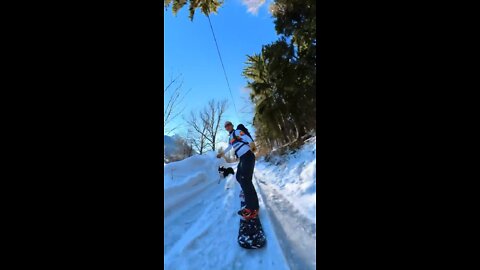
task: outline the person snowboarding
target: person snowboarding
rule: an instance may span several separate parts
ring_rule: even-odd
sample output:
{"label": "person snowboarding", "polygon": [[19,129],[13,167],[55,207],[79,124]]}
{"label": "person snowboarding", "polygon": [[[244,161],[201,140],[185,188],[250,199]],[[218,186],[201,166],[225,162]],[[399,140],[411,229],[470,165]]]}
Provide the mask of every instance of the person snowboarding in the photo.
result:
{"label": "person snowboarding", "polygon": [[266,245],[266,240],[260,220],[258,216],[259,206],[258,197],[252,181],[255,163],[255,156],[253,152],[257,150],[254,142],[247,129],[241,123],[236,130],[231,122],[227,121],[224,128],[229,132],[229,146],[222,152],[217,155],[217,159],[223,156],[233,148],[238,159],[240,159],[237,169],[236,178],[241,187],[240,198],[240,203],[241,209],[237,212],[241,216],[238,237],[238,242],[241,247],[248,249],[254,249],[261,248]]}
{"label": "person snowboarding", "polygon": [[233,124],[229,121],[225,121],[225,128],[229,133],[229,146],[222,152],[217,155],[217,159],[222,157],[233,148],[237,157],[240,159],[237,169],[236,178],[242,189],[245,200],[245,206],[238,213],[246,220],[255,219],[258,215],[259,208],[258,197],[252,181],[255,163],[255,156],[252,151],[256,151],[256,146],[247,130],[240,124],[235,130]]}

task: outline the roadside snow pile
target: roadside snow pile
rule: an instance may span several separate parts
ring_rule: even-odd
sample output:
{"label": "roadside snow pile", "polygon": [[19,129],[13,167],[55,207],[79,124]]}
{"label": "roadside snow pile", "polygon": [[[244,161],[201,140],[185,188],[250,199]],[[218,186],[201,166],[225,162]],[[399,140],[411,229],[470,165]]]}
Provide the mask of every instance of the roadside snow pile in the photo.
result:
{"label": "roadside snow pile", "polygon": [[196,155],[180,161],[169,163],[164,165],[163,185],[164,199],[164,211],[168,211],[172,207],[180,203],[191,195],[199,192],[217,182],[219,178],[218,168],[223,161],[215,157],[216,153],[212,151],[202,155]]}
{"label": "roadside snow pile", "polygon": [[257,161],[255,169],[255,177],[271,184],[303,214],[314,223],[316,218],[316,136],[306,141],[305,145],[295,152],[275,158],[267,163],[263,158]]}
{"label": "roadside snow pile", "polygon": [[204,155],[196,155],[185,159],[181,161],[169,163],[164,165],[164,187],[172,186],[177,185],[186,181],[190,179],[192,175],[199,172],[206,173],[204,169],[208,169],[207,165],[208,166],[215,171],[215,165],[211,163],[216,161],[215,154],[216,153],[210,152]]}

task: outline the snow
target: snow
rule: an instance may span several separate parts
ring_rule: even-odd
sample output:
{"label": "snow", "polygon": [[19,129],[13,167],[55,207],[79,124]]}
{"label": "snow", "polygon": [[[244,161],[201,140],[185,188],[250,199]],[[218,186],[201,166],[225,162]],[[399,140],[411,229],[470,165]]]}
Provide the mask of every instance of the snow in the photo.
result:
{"label": "snow", "polygon": [[316,137],[312,137],[299,151],[290,154],[286,157],[277,158],[271,163],[266,162],[262,159],[256,165],[255,176],[268,183],[273,184],[279,193],[281,194],[301,212],[313,222],[315,222],[316,216]]}
{"label": "snow", "polygon": [[218,166],[233,167],[236,172],[236,163],[226,163],[224,159],[217,159],[213,151],[200,155],[193,156],[181,161],[164,164],[164,259],[165,269],[293,269],[314,269],[316,265],[316,223],[315,219],[316,199],[316,155],[315,137],[301,149],[284,157],[276,158],[273,164],[261,159],[257,160],[253,181],[259,197],[260,209],[260,216],[267,240],[267,244],[264,248],[256,250],[247,250],[240,247],[237,242],[239,218],[236,213],[240,206],[239,197],[240,187],[232,174],[224,180],[217,172]]}

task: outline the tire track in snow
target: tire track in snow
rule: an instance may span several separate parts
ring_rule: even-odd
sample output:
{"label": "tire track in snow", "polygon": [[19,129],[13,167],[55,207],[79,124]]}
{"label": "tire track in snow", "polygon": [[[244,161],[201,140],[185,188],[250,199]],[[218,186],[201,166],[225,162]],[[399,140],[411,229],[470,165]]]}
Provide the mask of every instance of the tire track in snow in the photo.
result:
{"label": "tire track in snow", "polygon": [[308,218],[304,216],[286,199],[273,187],[255,177],[256,181],[256,187],[259,194],[265,199],[264,203],[274,229],[274,231],[282,249],[289,266],[293,270],[299,269],[303,270],[316,268],[316,224],[312,223]]}
{"label": "tire track in snow", "polygon": [[[214,208],[219,208],[213,203],[204,203],[200,202],[200,203],[192,205],[194,206],[203,205],[208,205],[205,207],[190,207],[191,212],[196,212],[196,216],[193,218],[194,220],[193,224],[186,226],[185,230],[186,229],[179,239],[177,239],[175,243],[167,252],[164,256],[166,261],[170,261],[170,257],[175,256],[182,252],[200,236],[203,234],[211,227],[216,224],[208,221],[213,218],[212,213],[218,213],[218,211],[214,211]],[[211,191],[212,194],[217,194],[217,196],[207,199],[213,201],[220,196],[220,193]],[[222,190],[220,184],[213,189],[218,191]],[[170,221],[171,226],[178,226],[178,223]],[[208,193],[203,192],[202,194],[208,195]],[[204,210],[200,211],[197,211],[199,208]]]}
{"label": "tire track in snow", "polygon": [[[207,181],[207,175],[204,173],[198,173],[187,178],[190,178],[182,184],[168,188],[169,189],[164,190],[164,212],[167,212],[174,208],[177,210],[180,204],[184,204],[187,199],[191,200],[193,196],[203,193],[206,189],[215,187],[214,186],[212,181]],[[171,195],[175,196],[175,200],[166,200],[167,196],[171,196]]]}
{"label": "tire track in snow", "polygon": [[[188,204],[186,200],[182,204],[177,204],[176,207],[164,211],[164,224],[165,228],[176,228],[165,231],[164,229],[164,246],[165,252],[169,251],[178,240],[183,237],[185,231],[195,223],[195,222],[203,212],[197,210],[204,208],[208,204],[208,200],[204,196],[205,193],[209,193],[213,191],[215,187],[211,186],[202,190],[202,193],[195,193],[188,196]],[[165,234],[168,234],[168,237],[165,237]]]}

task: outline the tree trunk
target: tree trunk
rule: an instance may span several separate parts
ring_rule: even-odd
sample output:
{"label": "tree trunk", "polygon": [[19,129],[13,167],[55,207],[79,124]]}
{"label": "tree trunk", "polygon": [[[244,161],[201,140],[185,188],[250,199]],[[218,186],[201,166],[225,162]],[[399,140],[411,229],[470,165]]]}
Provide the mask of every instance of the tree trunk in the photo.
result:
{"label": "tree trunk", "polygon": [[213,135],[212,138],[213,139],[212,146],[212,150],[215,151],[215,145],[216,139],[216,135]]}
{"label": "tree trunk", "polygon": [[201,138],[200,147],[200,152],[199,150],[200,154],[201,156],[203,154],[204,142],[203,138]]}

